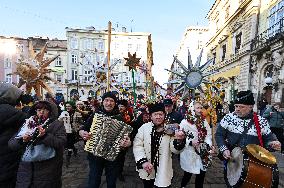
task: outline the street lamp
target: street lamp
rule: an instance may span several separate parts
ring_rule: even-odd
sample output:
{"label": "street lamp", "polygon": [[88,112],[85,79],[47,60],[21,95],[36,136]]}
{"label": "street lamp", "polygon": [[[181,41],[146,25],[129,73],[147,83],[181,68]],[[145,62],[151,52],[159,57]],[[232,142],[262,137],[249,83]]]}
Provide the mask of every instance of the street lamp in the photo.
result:
{"label": "street lamp", "polygon": [[273,81],[271,77],[266,77],[264,80],[265,84],[267,84],[267,86],[271,86]]}

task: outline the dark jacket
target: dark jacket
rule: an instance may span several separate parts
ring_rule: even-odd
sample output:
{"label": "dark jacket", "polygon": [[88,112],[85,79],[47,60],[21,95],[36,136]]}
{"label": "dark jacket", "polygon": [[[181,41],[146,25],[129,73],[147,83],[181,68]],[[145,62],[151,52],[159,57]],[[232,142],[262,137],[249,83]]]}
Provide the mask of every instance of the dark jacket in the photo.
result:
{"label": "dark jacket", "polygon": [[26,118],[26,114],[15,108],[16,101],[20,96],[22,92],[21,90],[12,85],[0,83],[0,147],[1,145],[0,154],[0,187],[8,187],[15,183],[18,166],[20,160],[21,154],[19,151],[15,151],[11,150],[8,146],[8,142],[11,137],[18,132],[19,129],[24,122],[25,118]]}
{"label": "dark jacket", "polygon": [[174,111],[171,111],[173,112],[167,114],[165,120],[166,118],[166,122],[171,124],[176,123],[180,124],[183,119],[182,114],[178,112]]}
{"label": "dark jacket", "polygon": [[284,112],[280,112],[275,109],[274,107],[269,107],[271,108],[267,108],[263,114],[263,117],[267,119],[270,125],[270,127],[277,128],[284,128]]}
{"label": "dark jacket", "polygon": [[[50,118],[51,122],[46,130],[46,134],[37,141],[36,141],[35,145],[39,144],[43,144],[47,146],[53,147],[56,151],[55,157],[48,160],[36,162],[20,162],[17,177],[16,187],[26,188],[30,187],[51,188],[49,187],[55,188],[59,188],[62,186],[61,181],[62,172],[63,156],[63,152],[64,146],[66,142],[66,132],[62,122],[58,121],[55,117],[57,117],[56,113],[52,107],[52,112]],[[22,139],[12,138],[9,142],[9,146],[14,150],[19,150],[26,147],[23,143]],[[31,112],[35,109],[32,107]],[[50,103],[46,101],[46,103]]]}

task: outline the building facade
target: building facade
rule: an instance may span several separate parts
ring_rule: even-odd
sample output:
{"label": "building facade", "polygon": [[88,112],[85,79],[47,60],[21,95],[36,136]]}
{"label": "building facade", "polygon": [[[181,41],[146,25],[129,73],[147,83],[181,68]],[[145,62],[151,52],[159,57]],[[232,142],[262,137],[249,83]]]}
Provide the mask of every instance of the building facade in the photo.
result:
{"label": "building facade", "polygon": [[[177,59],[181,62],[187,67],[188,61],[189,56],[188,58],[189,52],[190,52],[191,59],[193,64],[194,64],[202,49],[203,49],[203,53],[202,60],[201,64],[205,63],[207,59],[207,53],[205,47],[205,45],[209,38],[208,31],[208,27],[192,26],[189,27],[187,27],[179,46],[177,50],[175,55]],[[180,84],[175,84],[171,83],[171,80],[174,80],[178,78],[177,75],[170,73],[169,76],[169,82],[168,86],[170,86],[175,90],[178,85]],[[171,65],[170,70],[174,71],[175,72],[183,72],[183,70],[175,60]]]}
{"label": "building facade", "polygon": [[257,96],[259,102],[265,99],[269,104],[273,104],[275,102],[281,102],[284,108],[284,45],[284,17],[284,0],[265,0],[261,2],[261,6],[260,10],[258,30],[258,34],[252,42],[251,47],[251,51],[252,61],[250,66],[251,76],[251,82],[250,82],[253,93]]}
{"label": "building facade", "polygon": [[[107,80],[105,79],[99,80],[98,84],[93,84],[96,80],[95,76],[98,71],[102,71],[101,67],[106,71],[107,64],[108,42],[108,30],[97,30],[92,27],[84,29],[80,29],[66,28],[67,44],[67,54],[68,64],[67,69],[68,77],[67,79],[69,87],[69,94],[71,95],[77,91],[78,89],[87,95],[94,94],[98,95],[106,90],[106,87],[95,87],[101,85],[106,84]],[[135,74],[135,78],[137,90],[136,89],[137,94],[147,94],[147,85],[148,80],[151,80],[152,73],[151,73],[153,62],[153,57],[151,36],[149,33],[137,32],[126,32],[125,27],[121,32],[112,30],[111,35],[110,57],[111,71],[111,81],[112,85],[111,90],[119,90],[127,88],[130,93],[132,90],[132,75],[128,67],[125,66],[125,57],[128,57],[128,51],[132,54],[136,53],[137,57],[140,58],[140,62],[141,68],[137,68],[137,72]]]}
{"label": "building facade", "polygon": [[7,37],[1,36],[0,39],[0,81],[10,83],[17,84],[20,78],[16,75],[9,75],[12,73],[16,71],[16,64],[20,58],[28,58],[29,54],[28,48],[29,44],[27,40],[27,39],[16,37]]}
{"label": "building facade", "polygon": [[[56,84],[50,81],[49,80],[48,84],[55,94],[63,95],[66,100],[67,96],[67,86],[65,85],[65,81],[67,77],[66,71],[67,63],[67,58],[66,54],[67,50],[67,44],[66,40],[61,40],[55,39],[49,40],[48,38],[36,37],[23,38],[11,37],[10,38],[4,37],[0,37],[0,81],[10,83],[17,85],[19,81],[19,75],[8,75],[16,71],[16,65],[19,61],[19,59],[27,59],[31,57],[29,51],[31,44],[36,54],[44,47],[47,42],[47,49],[44,58],[51,58],[59,54],[59,57],[49,65],[49,68],[53,70],[50,76],[52,78],[58,82]],[[43,92],[46,93],[46,91]]]}
{"label": "building facade", "polygon": [[216,63],[207,69],[212,72],[211,80],[222,82],[222,88],[225,92],[226,96],[225,100],[229,102],[234,100],[236,92],[250,89],[250,73],[249,71],[251,58],[250,53],[250,45],[252,40],[257,36],[257,32],[260,2],[259,0],[216,0],[207,15],[207,19],[209,20],[209,28],[210,38],[206,45],[208,52],[208,58],[214,58]]}

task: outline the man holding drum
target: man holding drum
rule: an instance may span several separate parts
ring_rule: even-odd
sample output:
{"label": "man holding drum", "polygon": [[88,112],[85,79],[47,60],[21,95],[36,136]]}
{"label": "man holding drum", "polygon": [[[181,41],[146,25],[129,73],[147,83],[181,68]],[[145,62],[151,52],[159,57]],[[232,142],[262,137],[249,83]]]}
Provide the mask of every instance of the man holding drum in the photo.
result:
{"label": "man holding drum", "polygon": [[[258,115],[257,114],[257,118],[259,123],[259,127],[256,126],[254,120],[253,106],[255,103],[254,98],[252,92],[248,90],[249,91],[240,91],[237,95],[235,102],[235,112],[227,114],[222,120],[220,124],[217,129],[215,137],[220,153],[222,153],[225,159],[229,159],[231,156],[230,150],[237,146],[242,148],[250,144],[254,144],[261,145],[261,142],[263,142],[263,147],[276,150],[280,150],[281,146],[280,142],[276,138],[272,133],[269,125],[266,119]],[[257,134],[259,129],[261,135]]]}
{"label": "man holding drum", "polygon": [[[225,180],[229,187],[238,187],[242,184],[249,183],[255,185],[259,182],[247,182],[246,178],[241,177],[239,181],[235,181],[235,176],[240,176],[244,174],[243,172],[248,174],[250,169],[243,167],[237,170],[234,169],[234,167],[246,165],[245,158],[253,156],[259,159],[256,163],[261,163],[261,159],[266,162],[262,155],[275,157],[263,148],[270,150],[280,150],[281,146],[280,142],[276,139],[275,135],[271,132],[269,124],[266,119],[253,112],[253,106],[255,103],[252,92],[248,90],[249,91],[240,91],[237,95],[235,102],[235,111],[226,115],[221,121],[218,127],[215,135],[216,141],[219,151],[219,157],[224,159],[225,163]],[[277,169],[276,160],[275,158],[262,166],[266,166],[273,170]],[[268,178],[266,182],[270,181],[273,185],[273,180]],[[251,159],[246,161],[250,162],[255,159]],[[256,174],[256,171],[253,172],[249,172]],[[250,152],[254,149],[253,153]]]}

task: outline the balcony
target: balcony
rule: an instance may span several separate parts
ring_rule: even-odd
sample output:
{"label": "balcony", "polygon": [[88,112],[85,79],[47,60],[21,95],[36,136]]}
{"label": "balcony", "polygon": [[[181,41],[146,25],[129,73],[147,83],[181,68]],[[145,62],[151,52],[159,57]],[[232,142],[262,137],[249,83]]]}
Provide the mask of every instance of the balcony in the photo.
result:
{"label": "balcony", "polygon": [[284,19],[284,18],[280,19],[281,20],[266,30],[262,33],[258,35],[255,39],[252,40],[251,47],[251,53],[254,55],[260,54],[268,50],[269,50],[271,45],[282,40],[284,40],[284,29],[283,25]]}

